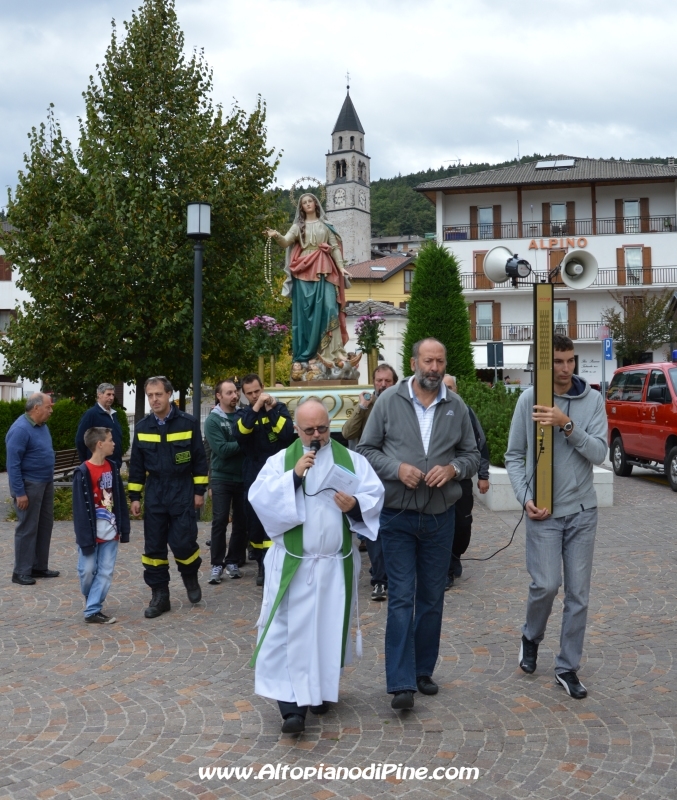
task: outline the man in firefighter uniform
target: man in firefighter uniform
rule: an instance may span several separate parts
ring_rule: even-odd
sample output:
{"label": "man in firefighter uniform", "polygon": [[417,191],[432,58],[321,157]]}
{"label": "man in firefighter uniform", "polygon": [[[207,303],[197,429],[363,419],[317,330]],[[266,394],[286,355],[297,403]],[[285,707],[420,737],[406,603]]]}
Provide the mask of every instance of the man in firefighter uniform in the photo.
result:
{"label": "man in firefighter uniform", "polygon": [[135,426],[129,473],[128,491],[131,502],[131,514],[140,515],[140,496],[145,485],[144,528],[144,553],[142,557],[145,583],[152,589],[152,599],[144,613],[146,618],[154,618],[170,610],[168,545],[172,551],[191,603],[198,603],[203,595],[197,578],[201,560],[197,537],[196,509],[203,505],[208,483],[208,466],[198,420],[170,403],[173,387],[167,378],[161,376],[147,379],[144,388],[152,411]]}
{"label": "man in firefighter uniform", "polygon": [[245,456],[243,467],[243,482],[246,495],[245,506],[250,543],[253,549],[258,565],[257,585],[263,585],[264,579],[263,560],[268,549],[272,543],[248,499],[248,492],[269,457],[288,447],[295,438],[294,427],[286,405],[265,392],[258,375],[251,373],[242,378],[242,391],[249,404],[238,411],[237,424],[235,436]]}

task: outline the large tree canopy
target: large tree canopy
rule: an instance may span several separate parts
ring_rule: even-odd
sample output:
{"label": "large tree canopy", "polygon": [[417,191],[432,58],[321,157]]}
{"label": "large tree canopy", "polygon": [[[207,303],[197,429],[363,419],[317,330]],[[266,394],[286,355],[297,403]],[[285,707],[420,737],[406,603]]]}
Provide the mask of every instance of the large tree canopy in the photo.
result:
{"label": "large tree canopy", "polygon": [[48,121],[29,135],[30,146],[14,197],[10,197],[9,218],[17,232],[3,237],[2,245],[19,272],[18,284],[33,298],[18,313],[1,348],[8,361],[8,370],[80,399],[91,396],[99,380],[143,381],[148,375],[165,374],[183,391],[191,382],[193,276],[193,249],[185,234],[186,203],[197,199],[212,203],[212,236],[206,245],[204,264],[203,344],[205,372],[216,374],[242,362],[242,322],[257,312],[266,299],[262,277],[262,228],[275,222],[272,198],[266,193],[278,163],[266,143],[265,108],[261,101],[250,115],[235,105],[227,115],[211,102],[212,74],[201,51],[187,57],[172,0],[145,0],[119,37],[115,24],[105,59],[83,95],[86,109],[75,150],[64,137],[51,109]]}
{"label": "large tree canopy", "polygon": [[408,308],[408,321],[403,344],[403,371],[405,375],[411,375],[410,360],[413,345],[421,339],[432,337],[442,342],[447,348],[447,371],[456,377],[475,379],[475,371],[470,340],[469,319],[466,302],[463,296],[457,259],[442,245],[432,240],[419,252]]}

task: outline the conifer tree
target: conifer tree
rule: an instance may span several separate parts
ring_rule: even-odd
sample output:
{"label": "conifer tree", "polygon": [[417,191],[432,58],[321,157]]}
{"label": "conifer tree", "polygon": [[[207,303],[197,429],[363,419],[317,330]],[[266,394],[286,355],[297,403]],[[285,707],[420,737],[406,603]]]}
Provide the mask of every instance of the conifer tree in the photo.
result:
{"label": "conifer tree", "polygon": [[476,379],[470,340],[469,318],[466,304],[462,291],[457,258],[442,245],[432,241],[423,247],[418,256],[408,309],[408,321],[403,344],[403,371],[405,375],[411,375],[410,359],[413,345],[421,339],[432,337],[442,342],[447,348],[447,372],[460,378]]}
{"label": "conifer tree", "polygon": [[11,371],[79,399],[89,396],[100,379],[134,381],[137,386],[137,416],[143,412],[143,380],[150,375],[165,374],[184,392],[191,382],[193,298],[193,251],[185,233],[186,203],[196,200],[212,203],[212,238],[206,243],[203,283],[203,360],[205,374],[217,374],[241,362],[243,321],[258,312],[262,296],[262,230],[272,219],[272,201],[264,194],[278,165],[266,143],[265,108],[261,101],[249,116],[236,105],[227,116],[211,99],[212,75],[201,51],[186,57],[173,0],[145,0],[119,37],[115,24],[105,59],[84,93],[85,108],[76,149],[65,139],[51,110],[47,124],[33,130],[15,196],[9,200],[9,218],[17,231],[1,240],[9,260],[20,269],[18,283],[33,299],[20,309],[1,348]]}

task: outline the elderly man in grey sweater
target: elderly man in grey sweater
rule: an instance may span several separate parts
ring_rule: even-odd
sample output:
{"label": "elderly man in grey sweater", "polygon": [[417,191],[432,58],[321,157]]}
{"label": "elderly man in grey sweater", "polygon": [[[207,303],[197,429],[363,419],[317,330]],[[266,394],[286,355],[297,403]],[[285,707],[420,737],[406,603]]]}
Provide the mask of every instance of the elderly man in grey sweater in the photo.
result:
{"label": "elderly man in grey sweater", "polygon": [[[538,647],[544,636],[548,619],[564,573],[565,596],[560,641],[560,651],[555,660],[556,681],[575,699],[585,698],[587,691],[577,676],[581,658],[586,625],[597,520],[597,499],[593,484],[593,464],[602,464],[607,448],[607,421],[602,396],[574,374],[575,360],[573,341],[567,337],[556,334],[553,338],[555,406],[551,408],[534,404],[533,388],[529,388],[519,398],[512,421],[505,461],[515,495],[526,511],[526,564],[531,577],[518,666],[531,675],[536,669]],[[534,504],[533,482],[536,460],[533,422],[554,427],[553,462],[555,476],[552,514]]]}

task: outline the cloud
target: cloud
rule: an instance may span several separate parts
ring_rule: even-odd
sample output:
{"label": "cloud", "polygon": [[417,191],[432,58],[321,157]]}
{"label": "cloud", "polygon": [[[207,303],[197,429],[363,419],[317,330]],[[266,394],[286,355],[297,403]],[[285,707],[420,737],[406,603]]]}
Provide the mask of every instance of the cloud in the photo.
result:
{"label": "cloud", "polygon": [[[577,155],[626,157],[673,154],[677,119],[672,84],[677,65],[677,52],[672,41],[677,19],[677,6],[651,0],[639,4],[623,0],[482,1],[438,0],[340,0],[177,0],[176,6],[188,50],[202,47],[214,74],[214,98],[229,109],[234,99],[250,110],[260,94],[267,103],[270,145],[284,152],[277,180],[285,186],[301,174],[323,176],[329,137],[345,95],[345,72],[350,71],[352,97],[366,132],[365,145],[372,158],[372,178],[437,166],[449,159],[492,161],[515,157],[518,138],[521,153],[565,152]],[[5,3],[0,10],[0,48],[5,53],[0,136],[0,185],[14,184],[30,128],[43,120],[50,101],[70,137],[77,135],[77,117],[83,110],[81,94],[110,40],[110,18],[130,19],[132,0],[62,0],[57,4],[43,0],[31,3],[30,21],[23,7]]]}

